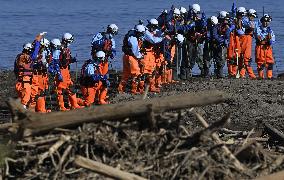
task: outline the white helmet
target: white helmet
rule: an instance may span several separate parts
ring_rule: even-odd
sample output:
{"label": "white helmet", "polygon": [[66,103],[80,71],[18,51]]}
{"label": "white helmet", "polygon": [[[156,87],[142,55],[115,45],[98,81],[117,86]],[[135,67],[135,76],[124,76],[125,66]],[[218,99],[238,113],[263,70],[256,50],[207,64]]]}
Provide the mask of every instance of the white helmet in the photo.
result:
{"label": "white helmet", "polygon": [[150,19],[149,23],[152,25],[158,25],[158,23],[157,19],[153,19],[155,18],[151,19]]}
{"label": "white helmet", "polygon": [[225,18],[229,15],[227,11],[221,11],[220,10],[219,15],[218,17],[221,19],[224,19]]}
{"label": "white helmet", "polygon": [[42,46],[48,47],[50,44],[49,40],[45,39],[47,38],[42,38],[40,42]]}
{"label": "white helmet", "polygon": [[141,33],[145,33],[146,29],[145,29],[144,25],[139,25],[141,24],[137,25],[136,24],[135,29],[136,31]]}
{"label": "white helmet", "polygon": [[217,25],[218,23],[218,18],[215,16],[211,16],[211,18],[210,19],[213,25]]}
{"label": "white helmet", "polygon": [[27,43],[23,45],[23,50],[31,51],[32,49],[33,48],[31,43]]}
{"label": "white helmet", "polygon": [[252,16],[257,17],[257,13],[256,10],[252,9],[249,9],[248,14]]}
{"label": "white helmet", "polygon": [[185,38],[184,37],[182,34],[177,34],[176,38],[178,42],[178,43],[182,44],[183,43]]}
{"label": "white helmet", "polygon": [[164,9],[164,11],[163,9],[161,13],[165,13],[166,15],[168,13],[167,9]]}
{"label": "white helmet", "polygon": [[118,34],[118,28],[116,24],[110,24],[109,26],[108,24],[107,31],[115,35]]}
{"label": "white helmet", "polygon": [[242,14],[240,15],[245,15],[246,13],[246,9],[244,7],[240,7],[237,9],[237,13]]}
{"label": "white helmet", "polygon": [[199,4],[193,4],[192,6],[192,10],[195,14],[200,13],[201,9]]}
{"label": "white helmet", "polygon": [[59,39],[52,39],[51,41],[51,45],[56,48],[60,47],[61,45],[61,43]]}
{"label": "white helmet", "polygon": [[180,15],[181,13],[179,9],[175,8],[173,13],[175,14],[173,15]]}
{"label": "white helmet", "polygon": [[99,51],[96,53],[96,57],[101,59],[105,58],[105,53],[103,51]]}
{"label": "white helmet", "polygon": [[70,43],[74,41],[74,38],[72,34],[68,33],[64,33],[62,37],[62,41],[65,41]]}
{"label": "white helmet", "polygon": [[182,7],[180,7],[180,12],[181,14],[185,14],[187,12],[186,8]]}

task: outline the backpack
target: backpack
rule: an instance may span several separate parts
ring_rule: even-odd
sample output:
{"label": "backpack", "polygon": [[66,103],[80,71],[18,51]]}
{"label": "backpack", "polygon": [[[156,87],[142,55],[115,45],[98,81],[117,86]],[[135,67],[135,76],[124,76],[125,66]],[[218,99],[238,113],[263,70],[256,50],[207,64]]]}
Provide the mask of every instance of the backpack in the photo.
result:
{"label": "backpack", "polygon": [[135,31],[133,30],[129,30],[131,31],[127,31],[129,32],[124,36],[122,50],[126,55],[133,55],[132,49],[131,48],[128,43],[128,41],[129,37],[134,36],[135,36]]}

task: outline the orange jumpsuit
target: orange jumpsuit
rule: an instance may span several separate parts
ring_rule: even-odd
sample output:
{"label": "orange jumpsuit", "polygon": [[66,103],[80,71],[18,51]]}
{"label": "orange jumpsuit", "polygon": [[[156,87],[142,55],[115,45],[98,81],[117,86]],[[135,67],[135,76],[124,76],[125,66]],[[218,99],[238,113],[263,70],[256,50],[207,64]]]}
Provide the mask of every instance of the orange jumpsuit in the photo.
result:
{"label": "orange jumpsuit", "polygon": [[238,61],[237,63],[237,59],[240,59],[240,50],[241,50],[239,37],[237,35],[235,31],[234,31],[230,33],[230,39],[229,46],[227,50],[227,58],[228,74],[231,76],[235,77],[237,74],[238,69],[239,67],[237,66],[241,64]]}
{"label": "orange jumpsuit", "polygon": [[263,79],[264,77],[264,70],[266,67],[267,78],[270,79],[273,77],[273,69],[274,61],[272,45],[275,41],[275,36],[273,32],[270,27],[265,27],[261,26],[257,28],[257,34],[256,41],[255,54],[258,71],[259,78]]}
{"label": "orange jumpsuit", "polygon": [[250,78],[255,79],[256,77],[251,66],[251,62],[252,44],[253,35],[251,31],[250,33],[247,33],[241,36],[240,37],[241,54],[240,63],[243,66],[240,66],[240,76],[245,78],[246,70]]}
{"label": "orange jumpsuit", "polygon": [[[84,72],[82,72],[81,90],[84,98],[84,104],[85,106],[89,106],[95,102],[96,97],[98,97],[98,103],[101,104],[109,104],[106,102],[107,92],[107,88],[105,84],[100,80],[96,82],[92,82],[94,81],[88,77],[84,76]],[[108,71],[108,63],[109,62],[105,61],[100,63],[96,66],[98,67],[94,69],[95,73],[95,74],[105,76],[103,75],[107,75]],[[93,62],[89,60],[87,61],[86,61],[82,68],[82,71],[85,71],[85,69],[89,63],[91,63]]]}
{"label": "orange jumpsuit", "polygon": [[16,59],[15,64],[17,78],[17,82],[15,86],[19,98],[21,99],[21,103],[26,106],[27,106],[30,101],[31,97],[32,85],[31,86],[32,80],[32,70],[31,68],[32,60],[29,54],[22,52],[24,53],[19,54]]}
{"label": "orange jumpsuit", "polygon": [[58,78],[58,75],[55,79],[55,83],[57,96],[60,110],[64,111],[69,109],[67,109],[65,108],[64,101],[63,90],[65,90],[68,96],[69,101],[72,108],[76,109],[77,108],[82,108],[78,104],[76,93],[71,90],[71,86],[73,86],[73,81],[72,83],[70,72],[69,70],[71,62],[71,53],[69,48],[63,48],[62,52],[61,50],[60,65],[60,71],[62,76],[62,80],[61,82]]}
{"label": "orange jumpsuit", "polygon": [[[141,75],[141,72],[143,72],[143,66],[139,59],[134,55],[132,51],[132,47],[128,44],[129,39],[132,37],[133,40],[135,37],[138,42],[138,48],[140,51],[143,43],[143,42],[140,38],[133,36],[126,36],[124,40],[124,44],[123,47],[125,48],[123,58],[123,67],[122,78],[119,84],[118,91],[120,93],[125,92],[126,86],[129,80],[130,82],[131,80],[131,90],[130,90],[132,94],[136,94],[140,92],[138,89],[138,80]],[[141,70],[140,68],[141,66]]]}

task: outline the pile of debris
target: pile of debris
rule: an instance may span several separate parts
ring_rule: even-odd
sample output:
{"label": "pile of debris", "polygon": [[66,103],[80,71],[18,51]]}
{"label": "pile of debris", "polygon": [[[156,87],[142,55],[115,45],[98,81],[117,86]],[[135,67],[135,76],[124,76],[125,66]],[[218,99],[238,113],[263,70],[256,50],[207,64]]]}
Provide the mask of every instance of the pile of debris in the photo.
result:
{"label": "pile of debris", "polygon": [[[284,166],[284,148],[272,145],[276,143],[283,143],[284,135],[269,124],[265,124],[262,132],[253,129],[249,131],[235,131],[224,128],[230,121],[230,114],[224,114],[223,118],[217,119],[209,125],[199,112],[200,107],[213,104],[224,103],[233,100],[223,93],[218,91],[183,94],[183,95],[128,102],[68,112],[59,112],[43,115],[25,111],[18,106],[16,101],[10,101],[10,106],[15,122],[1,128],[14,133],[17,139],[14,143],[15,147],[11,157],[6,159],[6,165],[2,171],[5,178],[43,179],[67,179],[74,178],[95,179],[109,177],[120,179],[217,179],[233,178],[237,179],[252,178],[266,175],[283,170]],[[204,127],[197,129],[191,126],[188,120],[197,121]],[[283,177],[283,173],[275,174]]]}

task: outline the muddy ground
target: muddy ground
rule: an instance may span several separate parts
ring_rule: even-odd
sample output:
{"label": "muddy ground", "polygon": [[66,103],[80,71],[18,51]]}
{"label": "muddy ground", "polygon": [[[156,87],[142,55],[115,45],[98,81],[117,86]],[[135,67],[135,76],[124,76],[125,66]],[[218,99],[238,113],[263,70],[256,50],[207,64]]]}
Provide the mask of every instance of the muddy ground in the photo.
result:
{"label": "muddy ground", "polygon": [[[148,97],[150,98],[156,96],[167,96],[177,94],[184,92],[196,92],[206,90],[220,90],[229,94],[234,100],[222,104],[199,108],[200,113],[205,116],[208,120],[217,119],[228,112],[232,112],[232,121],[229,125],[231,129],[238,130],[249,130],[253,128],[262,128],[262,122],[268,122],[278,127],[279,129],[284,131],[284,90],[283,92],[284,84],[283,79],[279,78],[272,80],[261,80],[239,79],[216,79],[212,78],[208,79],[200,78],[194,78],[190,81],[186,81],[170,85],[166,85],[162,87],[162,92],[158,94],[149,93]],[[9,97],[16,97],[16,93],[14,89],[15,78],[12,71],[0,71],[0,118],[7,118],[7,110],[8,108],[6,102]],[[110,94],[110,102],[113,103],[124,101],[128,101],[141,98],[139,95],[135,96],[127,94]],[[190,117],[184,120],[189,124],[193,123]],[[197,126],[199,124],[192,124]]]}

